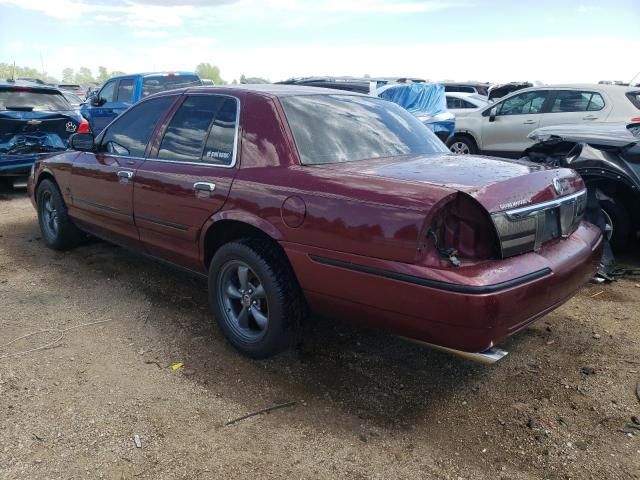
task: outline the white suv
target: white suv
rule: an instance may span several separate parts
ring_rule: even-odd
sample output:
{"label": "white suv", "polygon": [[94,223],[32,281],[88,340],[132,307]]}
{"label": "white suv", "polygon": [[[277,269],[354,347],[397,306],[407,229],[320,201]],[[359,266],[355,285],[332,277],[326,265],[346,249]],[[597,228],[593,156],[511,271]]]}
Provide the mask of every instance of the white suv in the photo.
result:
{"label": "white suv", "polygon": [[587,84],[583,85],[566,85],[535,87],[519,90],[482,109],[465,112],[456,112],[456,133],[448,143],[452,152],[466,154],[480,153],[517,158],[534,142],[527,137],[529,133],[539,127],[563,124],[598,123],[631,123],[640,121],[640,87],[628,87],[616,85]]}

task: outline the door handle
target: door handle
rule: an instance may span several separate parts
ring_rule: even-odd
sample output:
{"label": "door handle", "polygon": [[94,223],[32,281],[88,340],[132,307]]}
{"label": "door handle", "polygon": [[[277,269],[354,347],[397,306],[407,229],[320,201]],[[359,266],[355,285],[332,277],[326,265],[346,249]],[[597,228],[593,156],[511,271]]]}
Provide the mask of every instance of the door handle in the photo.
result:
{"label": "door handle", "polygon": [[582,118],[584,120],[595,120],[599,117],[595,115],[589,115]]}
{"label": "door handle", "polygon": [[214,191],[216,186],[214,183],[204,182],[197,182],[193,184],[193,186],[194,190],[199,191],[213,192]]}
{"label": "door handle", "polygon": [[528,125],[534,124],[537,122],[534,120],[528,120],[524,122],[523,123],[523,124]]}
{"label": "door handle", "polygon": [[117,174],[118,177],[123,179],[127,179],[128,180],[132,178],[134,174],[132,171],[128,171],[124,170],[122,171],[118,171]]}

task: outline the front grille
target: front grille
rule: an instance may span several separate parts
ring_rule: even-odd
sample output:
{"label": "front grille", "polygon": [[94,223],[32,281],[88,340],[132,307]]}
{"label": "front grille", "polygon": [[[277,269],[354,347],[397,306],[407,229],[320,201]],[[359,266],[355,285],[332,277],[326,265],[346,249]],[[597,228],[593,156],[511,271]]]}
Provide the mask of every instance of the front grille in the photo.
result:
{"label": "front grille", "polygon": [[499,237],[501,254],[503,258],[509,257],[526,252],[538,250],[545,243],[551,240],[571,235],[579,225],[584,214],[587,199],[586,190],[547,202],[537,204],[530,206],[492,214],[492,218]]}

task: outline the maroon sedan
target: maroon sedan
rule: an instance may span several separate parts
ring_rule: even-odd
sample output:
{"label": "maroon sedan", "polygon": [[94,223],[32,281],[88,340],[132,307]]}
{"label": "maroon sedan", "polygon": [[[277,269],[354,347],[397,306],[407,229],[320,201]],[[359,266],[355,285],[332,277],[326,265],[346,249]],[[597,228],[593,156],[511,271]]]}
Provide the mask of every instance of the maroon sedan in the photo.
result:
{"label": "maroon sedan", "polygon": [[387,101],[351,93],[295,86],[268,85],[238,87],[200,87],[157,94],[129,108],[96,137],[77,133],[71,141],[75,149],[37,163],[29,182],[30,195],[37,210],[44,241],[52,248],[67,249],[80,243],[86,232],[208,276],[210,302],[218,324],[231,343],[243,353],[260,359],[287,348],[308,312],[345,318],[424,342],[493,359],[500,356],[494,345],[566,301],[593,273],[601,252],[600,230],[582,220],[587,197],[582,179],[572,170],[477,156],[455,156],[413,115]]}

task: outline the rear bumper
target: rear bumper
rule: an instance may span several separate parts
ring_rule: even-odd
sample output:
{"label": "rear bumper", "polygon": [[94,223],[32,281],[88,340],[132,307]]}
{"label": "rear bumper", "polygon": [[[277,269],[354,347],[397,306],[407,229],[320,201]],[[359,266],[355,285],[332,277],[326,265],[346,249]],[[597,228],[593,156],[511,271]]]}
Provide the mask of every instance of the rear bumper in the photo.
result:
{"label": "rear bumper", "polygon": [[24,176],[28,175],[32,166],[38,157],[39,156],[34,155],[32,156],[21,156],[17,157],[9,156],[4,156],[0,157],[0,176]]}
{"label": "rear bumper", "polygon": [[567,301],[594,273],[601,257],[602,239],[600,231],[592,225],[584,223],[569,238],[549,243],[540,250],[507,259],[488,262],[469,268],[438,270],[424,266],[404,264],[306,248],[291,244],[283,244],[312,309],[321,314],[346,318],[358,323],[381,328],[410,338],[467,352],[480,352],[486,350]]}

